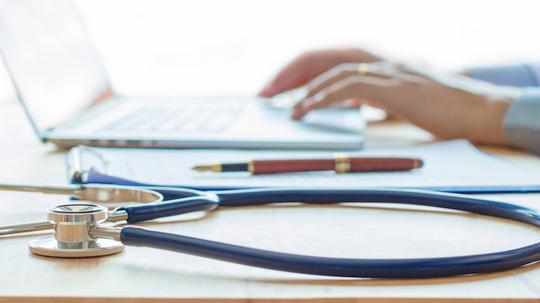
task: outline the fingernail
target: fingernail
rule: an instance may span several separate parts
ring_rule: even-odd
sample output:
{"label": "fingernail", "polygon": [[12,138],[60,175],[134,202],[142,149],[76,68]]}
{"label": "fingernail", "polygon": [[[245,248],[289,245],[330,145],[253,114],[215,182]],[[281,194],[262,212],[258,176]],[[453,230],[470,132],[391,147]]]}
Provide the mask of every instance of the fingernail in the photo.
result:
{"label": "fingernail", "polygon": [[269,84],[263,88],[259,93],[259,95],[266,97],[270,97],[274,95],[274,91],[275,89],[273,85],[271,84]]}
{"label": "fingernail", "polygon": [[292,109],[291,116],[294,120],[299,120],[304,114],[303,109],[302,111],[301,106],[296,106]]}
{"label": "fingernail", "polygon": [[258,94],[259,96],[268,97],[269,97],[269,89],[268,87],[264,87]]}

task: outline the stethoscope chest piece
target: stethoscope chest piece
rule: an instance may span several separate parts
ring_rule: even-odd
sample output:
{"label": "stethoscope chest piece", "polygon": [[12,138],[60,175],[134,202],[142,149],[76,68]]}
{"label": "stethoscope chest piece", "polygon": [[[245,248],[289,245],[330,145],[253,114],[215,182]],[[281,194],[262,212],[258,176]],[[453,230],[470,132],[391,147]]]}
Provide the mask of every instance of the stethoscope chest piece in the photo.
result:
{"label": "stethoscope chest piece", "polygon": [[31,252],[37,255],[52,257],[70,257],[74,258],[104,256],[119,253],[124,249],[124,245],[120,242],[109,238],[91,238],[90,231],[94,226],[107,220],[108,214],[107,208],[95,204],[85,203],[73,203],[57,206],[47,211],[47,220],[54,224],[54,235],[33,240],[29,244],[29,248]]}

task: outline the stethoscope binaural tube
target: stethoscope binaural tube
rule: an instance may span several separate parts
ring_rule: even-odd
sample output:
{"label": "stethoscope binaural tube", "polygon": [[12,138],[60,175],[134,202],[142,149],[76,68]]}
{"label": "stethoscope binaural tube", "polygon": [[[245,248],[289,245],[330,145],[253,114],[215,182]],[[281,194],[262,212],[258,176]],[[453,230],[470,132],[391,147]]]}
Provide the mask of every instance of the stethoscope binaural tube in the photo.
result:
{"label": "stethoscope binaural tube", "polygon": [[191,190],[175,189],[174,193],[183,195],[182,198],[158,203],[142,204],[119,208],[118,210],[127,212],[128,216],[127,222],[132,223],[196,211],[221,207],[236,207],[288,203],[317,204],[355,203],[380,203],[413,205],[435,207],[469,212],[489,216],[498,217],[518,221],[540,227],[540,214],[532,209],[508,203],[478,198],[468,195],[445,193],[424,190],[402,189],[383,189],[379,188],[367,189],[305,189],[271,188],[269,189],[254,189],[219,191],[214,193]]}

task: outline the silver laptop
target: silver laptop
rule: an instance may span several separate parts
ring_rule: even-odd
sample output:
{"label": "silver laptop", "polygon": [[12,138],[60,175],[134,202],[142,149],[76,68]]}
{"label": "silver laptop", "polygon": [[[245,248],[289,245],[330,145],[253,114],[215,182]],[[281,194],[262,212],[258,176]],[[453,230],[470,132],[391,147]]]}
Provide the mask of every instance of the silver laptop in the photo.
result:
{"label": "silver laptop", "polygon": [[142,98],[118,96],[113,90],[104,68],[86,34],[79,14],[71,0],[0,0],[0,50],[19,99],[39,137],[45,142],[52,142],[63,147],[68,147],[80,144],[99,146],[129,147],[272,148],[355,149],[361,147],[363,122],[360,112],[356,110],[325,110],[316,112],[300,122],[290,120],[285,99],[295,99],[290,95],[280,96],[278,102],[251,97]]}

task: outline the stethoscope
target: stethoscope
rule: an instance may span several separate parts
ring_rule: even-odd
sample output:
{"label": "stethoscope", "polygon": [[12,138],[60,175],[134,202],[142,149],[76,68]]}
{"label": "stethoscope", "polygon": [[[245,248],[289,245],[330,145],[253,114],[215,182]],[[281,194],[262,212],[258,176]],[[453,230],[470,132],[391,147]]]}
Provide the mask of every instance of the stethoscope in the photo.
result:
{"label": "stethoscope", "polygon": [[[30,252],[39,255],[53,257],[92,257],[114,254],[123,250],[124,246],[141,246],[162,249],[251,266],[281,271],[328,276],[374,278],[426,278],[484,273],[507,270],[535,262],[540,260],[540,242],[509,250],[483,254],[433,258],[391,259],[355,259],[312,256],[277,252],[235,245],[132,226],[116,227],[107,223],[124,221],[130,224],[153,219],[200,211],[214,211],[222,208],[284,203],[324,204],[337,203],[385,203],[427,206],[461,211],[512,220],[540,227],[540,213],[532,209],[508,203],[482,199],[471,196],[422,190],[370,188],[364,189],[326,189],[278,188],[234,190],[207,192],[181,188],[149,187],[135,187],[87,184],[74,186],[48,187],[0,185],[0,189],[72,195],[74,201],[47,209],[47,221],[34,223],[0,227],[0,235],[49,229],[54,229],[54,235],[32,240],[29,244]],[[124,204],[110,211],[103,205]]]}

